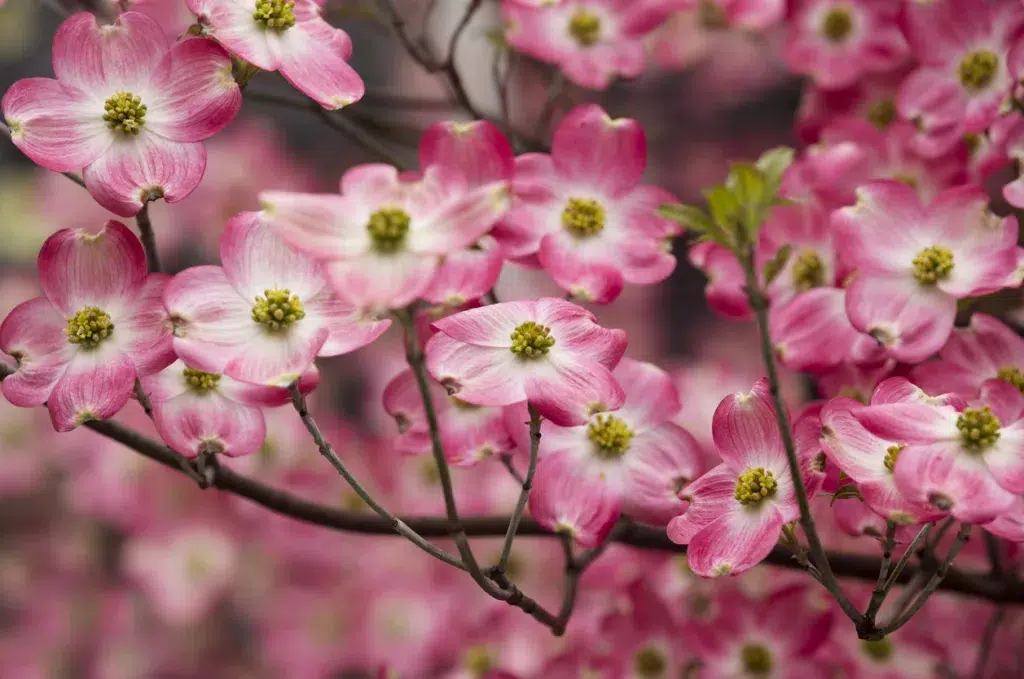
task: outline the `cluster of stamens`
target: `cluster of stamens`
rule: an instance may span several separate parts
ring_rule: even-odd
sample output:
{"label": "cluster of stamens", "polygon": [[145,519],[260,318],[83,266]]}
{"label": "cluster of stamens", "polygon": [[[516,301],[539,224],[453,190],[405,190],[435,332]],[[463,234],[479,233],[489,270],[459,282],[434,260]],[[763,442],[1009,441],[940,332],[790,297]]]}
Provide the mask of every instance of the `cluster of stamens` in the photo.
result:
{"label": "cluster of stamens", "polygon": [[990,407],[986,405],[982,409],[974,408],[965,409],[957,419],[956,426],[960,433],[962,445],[966,448],[973,451],[981,451],[993,445],[999,440],[1002,424],[998,417],[992,412]]}
{"label": "cluster of stamens", "polygon": [[851,34],[853,27],[853,20],[848,10],[840,7],[836,7],[829,11],[825,16],[822,22],[821,27],[822,33],[828,41],[835,44],[843,42]]}
{"label": "cluster of stamens", "polygon": [[972,91],[976,91],[986,88],[995,78],[999,65],[999,58],[995,53],[983,49],[971,53],[964,57],[959,66],[959,79],[964,88]]}
{"label": "cluster of stamens", "polygon": [[819,255],[814,250],[805,250],[796,257],[792,269],[792,277],[794,285],[800,292],[823,286],[825,282],[825,267]]}
{"label": "cluster of stamens", "polygon": [[595,453],[598,458],[606,460],[618,459],[624,455],[629,449],[634,432],[624,421],[613,415],[602,414],[595,417],[588,427],[587,433],[588,437],[595,445]]}
{"label": "cluster of stamens", "polygon": [[866,640],[862,642],[862,647],[865,653],[871,658],[877,661],[882,661],[887,660],[892,657],[894,650],[892,642],[886,637],[878,640]]}
{"label": "cluster of stamens", "polygon": [[291,0],[257,0],[253,19],[267,29],[277,31],[283,31],[293,26],[297,22],[293,11],[295,2]]}
{"label": "cluster of stamens", "polygon": [[656,679],[663,676],[668,666],[667,660],[664,654],[654,647],[647,646],[642,649],[635,655],[634,662],[636,676],[646,679]]}
{"label": "cluster of stamens", "polygon": [[575,236],[583,237],[594,235],[601,232],[605,226],[606,216],[605,208],[597,201],[592,199],[570,197],[561,215],[562,226]]}
{"label": "cluster of stamens", "polygon": [[543,326],[533,321],[524,321],[510,335],[512,342],[510,349],[513,353],[524,358],[535,358],[546,354],[555,343],[555,338],[550,336],[550,327]]}
{"label": "cluster of stamens", "polygon": [[734,492],[734,498],[743,505],[754,505],[758,504],[768,497],[774,496],[777,486],[777,482],[772,471],[766,469],[762,467],[749,468],[739,475]]}
{"label": "cluster of stamens", "polygon": [[367,224],[367,230],[371,237],[375,249],[380,252],[388,253],[397,251],[402,245],[408,233],[411,221],[409,214],[400,208],[382,208],[371,215]]}
{"label": "cluster of stamens", "polygon": [[741,650],[741,658],[745,672],[750,675],[757,676],[768,676],[772,671],[774,663],[771,653],[765,646],[758,644],[750,644],[745,646]]}
{"label": "cluster of stamens", "polygon": [[872,103],[868,108],[866,113],[866,117],[872,124],[881,129],[887,128],[897,117],[897,111],[895,103],[892,99],[881,99]]}
{"label": "cluster of stamens", "polygon": [[305,317],[305,313],[303,303],[297,295],[293,295],[288,289],[277,289],[273,290],[265,290],[264,295],[255,297],[255,303],[252,309],[252,318],[255,322],[265,325],[270,331],[278,331],[288,327]]}
{"label": "cluster of stamens", "polygon": [[216,373],[209,373],[186,367],[183,371],[183,375],[186,382],[191,389],[201,392],[208,391],[216,387],[222,376]]}
{"label": "cluster of stamens", "polygon": [[906,446],[905,444],[895,444],[887,448],[886,454],[883,462],[884,466],[890,473],[894,471],[895,465],[901,453]]}
{"label": "cluster of stamens", "polygon": [[998,379],[1009,383],[1018,388],[1024,394],[1024,374],[1016,367],[1002,367],[997,373]]}
{"label": "cluster of stamens", "polygon": [[580,46],[587,47],[593,46],[600,40],[601,30],[601,20],[598,15],[583,8],[578,8],[570,19],[568,29],[569,33]]}
{"label": "cluster of stamens", "polygon": [[944,246],[929,246],[919,251],[913,260],[913,274],[916,280],[924,284],[934,284],[946,278],[954,268],[954,259],[952,251]]}
{"label": "cluster of stamens", "polygon": [[143,126],[147,109],[139,97],[123,90],[119,90],[105,101],[103,119],[111,129],[130,135],[137,135]]}
{"label": "cluster of stamens", "polygon": [[66,334],[69,343],[78,345],[83,348],[90,349],[94,348],[111,335],[114,329],[114,325],[108,313],[94,306],[89,306],[79,310],[67,320]]}

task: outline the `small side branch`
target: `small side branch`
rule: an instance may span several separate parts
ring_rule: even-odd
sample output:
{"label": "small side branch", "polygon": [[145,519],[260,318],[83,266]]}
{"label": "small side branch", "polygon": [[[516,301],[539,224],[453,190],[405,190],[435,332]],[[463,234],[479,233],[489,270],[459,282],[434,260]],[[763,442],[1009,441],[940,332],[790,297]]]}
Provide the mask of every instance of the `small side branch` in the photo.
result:
{"label": "small side branch", "polygon": [[140,235],[140,239],[146,254],[148,269],[150,273],[157,273],[162,271],[160,258],[149,213],[149,203],[145,202],[141,210],[136,217],[136,220]]}

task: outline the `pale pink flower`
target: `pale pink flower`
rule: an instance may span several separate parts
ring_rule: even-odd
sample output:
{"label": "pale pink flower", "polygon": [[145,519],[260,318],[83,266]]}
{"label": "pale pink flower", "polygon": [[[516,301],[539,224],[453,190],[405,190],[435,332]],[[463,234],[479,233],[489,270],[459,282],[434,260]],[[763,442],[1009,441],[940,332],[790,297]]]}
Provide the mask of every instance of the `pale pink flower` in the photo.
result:
{"label": "pale pink flower", "polygon": [[385,310],[404,307],[428,292],[445,255],[458,253],[479,241],[507,209],[507,190],[504,180],[477,184],[459,168],[446,163],[427,166],[422,173],[401,173],[392,166],[376,164],[358,166],[347,171],[341,179],[341,195],[262,192],[263,217],[276,233],[296,248],[323,262],[325,273],[337,294],[363,310]]}
{"label": "pale pink flower", "polygon": [[[966,407],[962,398],[953,394],[930,398],[904,378],[891,378],[879,386],[870,406],[852,411],[853,416],[870,432],[883,439],[905,445],[897,454],[894,467],[895,486],[910,503],[929,506],[967,523],[987,523],[1010,508],[1016,495],[1024,493],[1024,396],[1015,386],[999,380],[989,380],[982,385],[979,398]],[[879,392],[894,394],[878,404]]]}
{"label": "pale pink flower", "polygon": [[128,0],[128,11],[134,11],[148,15],[158,23],[170,39],[174,40],[186,32],[190,26],[196,23],[196,18],[186,4],[186,0]]}
{"label": "pale pink flower", "polygon": [[346,32],[329,24],[321,15],[321,4],[313,0],[187,0],[188,6],[198,17],[206,32],[244,60],[265,71],[279,71],[288,82],[327,109],[338,109],[358,101],[365,93],[365,84],[348,62],[352,54],[352,42]]}
{"label": "pale pink flower", "polygon": [[38,267],[44,295],[17,305],[0,326],[0,350],[18,360],[18,371],[3,381],[2,392],[12,404],[27,408],[47,403],[55,430],[68,431],[91,419],[107,419],[120,410],[131,396],[136,378],[157,372],[173,360],[170,327],[158,302],[170,277],[160,274],[147,274],[145,253],[140,242],[126,226],[111,220],[99,234],[65,228],[48,238],[39,254]]}
{"label": "pale pink flower", "polygon": [[[139,380],[152,405],[154,423],[162,439],[171,447],[187,457],[193,458],[203,452],[223,454],[232,457],[247,455],[257,449],[265,439],[267,429],[261,408],[285,405],[289,400],[289,393],[285,388],[240,382],[224,375],[194,370],[179,359],[159,373]],[[300,384],[303,391],[311,391],[318,381],[318,372],[310,370]]]}
{"label": "pale pink flower", "polygon": [[459,399],[476,405],[501,406],[528,401],[542,415],[558,425],[582,424],[594,411],[618,409],[626,396],[611,372],[625,351],[627,341],[624,331],[599,327],[594,315],[581,307],[560,299],[543,298],[533,301],[509,302],[461,312],[435,322],[432,327],[438,332],[426,344],[427,366],[432,376]]}
{"label": "pale pink flower", "polygon": [[867,73],[882,72],[895,68],[909,57],[909,49],[897,23],[900,6],[887,0],[802,0],[796,4],[785,53],[787,63],[795,72],[809,75],[824,88],[840,88],[853,84]]}
{"label": "pale pink flower", "polygon": [[262,222],[261,213],[242,213],[228,221],[221,242],[221,266],[197,266],[179,273],[168,285],[163,300],[174,325],[174,348],[177,355],[200,371],[222,374],[249,383],[285,386],[298,379],[317,357],[341,355],[369,344],[387,329],[391,321],[368,318],[332,293],[319,263],[291,249]]}
{"label": "pale pink flower", "polygon": [[955,328],[936,360],[918,365],[913,370],[913,381],[928,393],[935,395],[950,392],[954,392],[967,399],[976,397],[982,384],[988,379],[1001,379],[1024,390],[1024,341],[1019,334],[997,319],[986,314],[976,313],[971,316],[969,325],[964,328]]}
{"label": "pale pink flower", "polygon": [[1017,221],[1011,216],[1001,220],[987,211],[987,194],[977,186],[965,186],[946,190],[925,206],[912,188],[896,181],[874,181],[858,189],[858,204],[832,214],[839,254],[857,273],[846,294],[846,310],[854,327],[875,337],[894,358],[907,362],[919,362],[940,349],[952,330],[958,299],[989,293],[1004,287],[1017,267]]}
{"label": "pale pink flower", "polygon": [[[503,410],[495,407],[476,406],[449,395],[439,384],[432,383],[431,390],[446,458],[453,464],[462,466],[474,464],[486,458],[513,450],[513,441],[506,429]],[[408,454],[423,454],[431,451],[431,439],[424,406],[414,374],[410,369],[397,374],[388,384],[383,393],[384,409],[395,419],[399,432],[394,445],[398,451]]]}
{"label": "pale pink flower", "polygon": [[[673,519],[668,526],[668,536],[674,542],[687,545],[690,568],[699,575],[709,577],[740,574],[760,563],[778,542],[783,525],[799,518],[799,510],[775,411],[770,399],[767,380],[762,377],[749,392],[737,392],[726,397],[716,410],[712,427],[715,444],[723,462],[687,486],[679,496],[690,504],[684,514]],[[809,478],[812,486],[820,482],[817,473]],[[804,459],[805,475],[810,467],[810,460]]]}
{"label": "pale pink flower", "polygon": [[197,187],[205,170],[206,154],[202,141],[219,131],[235,117],[241,104],[241,92],[232,77],[229,55],[212,41],[197,38],[171,43],[157,23],[141,13],[127,12],[112,25],[101,27],[91,13],[79,13],[66,20],[56,32],[53,47],[53,65],[57,79],[31,78],[18,81],[6,92],[0,105],[15,144],[36,163],[50,170],[63,172],[83,170],[84,183],[97,202],[114,213],[126,217],[137,214],[146,201],[161,198],[173,203],[186,197]]}
{"label": "pale pink flower", "polygon": [[905,80],[899,95],[898,104],[901,115],[908,120],[921,119],[921,151],[937,155],[950,148],[964,133],[979,134],[993,123],[1006,105],[1015,82],[1008,66],[1010,51],[1024,22],[1024,9],[1017,0],[1001,0],[979,3],[969,0],[949,0],[939,3],[910,3],[907,12],[907,34],[920,67]]}
{"label": "pale pink flower", "polygon": [[[530,509],[535,518],[549,530],[567,533],[583,546],[592,547],[602,542],[622,512],[634,518],[663,525],[685,508],[678,493],[701,472],[700,449],[691,435],[672,421],[680,409],[678,393],[669,375],[652,364],[624,358],[612,372],[625,391],[625,401],[618,411],[594,413],[586,423],[571,427],[560,427],[544,422],[534,489],[530,496]],[[528,450],[529,442],[525,421],[529,420],[524,408],[510,408],[517,416],[510,417],[508,426],[518,437],[520,450]]]}
{"label": "pale pink flower", "polygon": [[599,90],[604,89],[617,77],[634,78],[641,75],[645,66],[644,37],[660,25],[671,9],[661,0],[564,0],[558,3],[529,6],[514,2],[503,2],[502,15],[507,25],[506,38],[513,48],[542,61],[555,64],[563,71],[569,80],[583,87]]}
{"label": "pale pink flower", "polygon": [[647,161],[646,138],[640,124],[631,119],[611,119],[601,107],[591,104],[575,108],[560,123],[554,137],[551,155],[532,153],[517,157],[514,184],[515,202],[494,233],[509,257],[524,258],[535,254],[540,264],[564,290],[583,300],[607,303],[618,297],[624,282],[647,285],[663,281],[675,268],[676,260],[671,254],[671,238],[679,233],[679,226],[654,214],[657,207],[676,200],[669,192],[654,186],[640,184]]}

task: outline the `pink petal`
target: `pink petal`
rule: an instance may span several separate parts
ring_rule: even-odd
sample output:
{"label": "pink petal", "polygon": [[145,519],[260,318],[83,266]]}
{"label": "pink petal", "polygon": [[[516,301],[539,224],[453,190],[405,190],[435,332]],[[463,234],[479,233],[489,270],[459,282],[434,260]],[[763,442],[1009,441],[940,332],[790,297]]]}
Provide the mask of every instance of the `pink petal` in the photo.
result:
{"label": "pink petal", "polygon": [[406,252],[388,254],[374,253],[369,253],[358,259],[328,262],[325,267],[327,278],[335,293],[352,304],[362,309],[379,310],[402,308],[419,298],[428,287],[439,266],[439,257]]}
{"label": "pink petal", "polygon": [[100,114],[90,115],[95,107],[86,95],[55,80],[43,78],[26,78],[14,83],[0,102],[4,117],[11,130],[11,141],[32,160],[43,167],[58,172],[76,171],[92,163],[110,147],[115,138]]}
{"label": "pink petal", "polygon": [[771,401],[767,379],[761,377],[750,392],[738,392],[727,395],[718,406],[713,416],[712,429],[715,444],[721,457],[737,474],[750,467],[764,467],[771,470],[786,469],[787,462],[782,444],[776,413]]}
{"label": "pink petal", "polygon": [[886,440],[905,443],[927,443],[957,436],[955,424],[957,412],[949,407],[939,407],[922,403],[891,403],[871,406],[854,411],[853,415],[867,430]]}
{"label": "pink petal", "polygon": [[159,372],[146,376],[138,378],[141,386],[151,403],[164,402],[180,396],[188,389],[188,384],[184,378],[184,370],[188,367],[182,360],[178,359]]}
{"label": "pink petal", "polygon": [[616,299],[623,289],[624,279],[621,271],[603,256],[589,257],[586,251],[581,252],[576,238],[561,230],[547,235],[542,239],[538,257],[541,264],[560,287],[579,299],[600,304],[610,303]]}
{"label": "pink petal", "polygon": [[31,407],[42,405],[49,399],[54,386],[63,374],[66,366],[77,351],[77,347],[67,341],[65,318],[58,313],[46,298],[38,297],[26,301],[16,306],[0,325],[0,350],[18,360],[17,370],[1,382],[3,394],[14,406]]}
{"label": "pink petal", "polygon": [[280,237],[292,247],[320,259],[350,258],[363,254],[369,247],[365,223],[357,223],[358,217],[352,213],[352,199],[334,194],[312,194],[283,191],[269,191],[260,194],[259,199],[263,208],[262,219]]}
{"label": "pink petal", "polygon": [[684,510],[686,505],[679,497],[679,493],[699,474],[703,452],[693,437],[678,425],[666,422],[655,427],[638,431],[632,441],[626,462],[628,479],[625,497],[626,512],[635,519],[665,525]]}
{"label": "pink petal", "polygon": [[325,342],[318,352],[318,356],[335,356],[349,353],[370,344],[384,333],[391,325],[391,319],[379,320],[365,314],[359,309],[337,297],[329,288],[324,288],[320,293],[305,303],[306,318],[300,322],[326,328],[329,334]]}
{"label": "pink petal", "polygon": [[242,212],[228,220],[221,238],[220,253],[224,273],[241,298],[250,301],[270,290],[289,290],[304,302],[316,296],[325,286],[326,282],[321,267],[313,259],[292,249],[261,220],[261,213],[251,212]]}
{"label": "pink petal", "polygon": [[830,459],[848,476],[858,482],[869,482],[887,478],[890,474],[883,464],[889,446],[894,444],[893,440],[884,439],[872,434],[858,420],[852,412],[865,408],[862,404],[852,399],[841,398],[830,401],[821,412],[822,440]]}
{"label": "pink petal", "polygon": [[744,273],[735,255],[721,245],[708,241],[691,246],[689,255],[691,262],[707,276],[708,280],[705,293],[708,304],[714,311],[728,318],[744,319],[752,317],[752,311],[749,306],[744,288]]}
{"label": "pink petal", "polygon": [[541,298],[535,300],[537,311],[537,322],[551,328],[551,335],[556,338],[556,346],[551,350],[559,353],[568,352],[585,356],[600,363],[611,370],[618,364],[627,347],[627,336],[624,330],[604,328],[598,325],[596,317],[589,311],[580,306],[559,298]]}
{"label": "pink petal", "polygon": [[734,497],[738,476],[727,464],[719,464],[683,489],[678,497],[690,503],[685,513],[673,519],[668,526],[668,538],[678,544],[688,544],[697,533],[721,516],[730,511],[733,506],[738,504]]}
{"label": "pink petal", "polygon": [[546,365],[530,370],[524,385],[527,399],[541,415],[560,426],[578,425],[587,422],[591,414],[605,410],[614,410],[621,406],[625,399],[624,392],[609,370],[595,360],[578,356],[567,356],[553,351]]}
{"label": "pink petal", "polygon": [[283,77],[296,88],[328,109],[339,109],[360,100],[365,92],[365,85],[359,75],[346,61],[347,55],[351,53],[351,41],[343,30],[331,26],[321,19],[298,23],[278,36],[270,36],[269,45]]}
{"label": "pink petal", "polygon": [[835,233],[837,249],[852,267],[872,272],[886,272],[900,270],[910,263],[921,247],[913,229],[895,227],[901,224],[917,225],[924,222],[925,215],[916,191],[902,182],[891,180],[871,181],[857,189],[857,204],[837,211],[832,215],[832,223]]}
{"label": "pink petal", "polygon": [[688,545],[688,563],[693,573],[705,577],[719,577],[725,575],[738,575],[757,565],[766,558],[778,542],[783,522],[780,512],[772,505],[766,505],[759,511],[751,512],[737,502],[735,508],[717,519],[695,535]]}
{"label": "pink petal", "polygon": [[992,522],[985,524],[985,530],[995,535],[1016,543],[1024,542],[1024,497],[1017,497],[1010,509],[1003,513]]}
{"label": "pink petal", "polygon": [[38,256],[38,265],[41,285],[46,296],[61,313],[68,317],[87,306],[96,306],[109,312],[113,306],[119,307],[136,296],[146,280],[146,255],[139,240],[124,224],[110,220],[99,233],[95,234],[82,230],[64,229],[53,234],[44,244]]}
{"label": "pink petal", "polygon": [[87,189],[100,205],[120,216],[131,217],[138,213],[146,200],[162,197],[166,202],[173,203],[185,198],[199,185],[206,167],[206,152],[202,143],[189,143],[175,142],[144,129],[137,136],[118,140],[96,161],[84,169],[83,176]]}
{"label": "pink petal", "polygon": [[420,253],[447,254],[470,246],[487,233],[509,208],[509,195],[505,182],[495,182],[479,186],[445,203],[443,207],[433,212],[425,223],[410,231],[407,240],[407,248]]}
{"label": "pink petal", "polygon": [[984,458],[989,470],[996,481],[1003,488],[1016,495],[1024,495],[1024,421],[1018,421],[1002,428],[999,439],[994,446],[985,452]]}
{"label": "pink petal", "polygon": [[463,405],[454,407],[444,407],[440,417],[441,432],[446,457],[450,463],[460,466],[470,466],[488,457],[501,454],[513,450],[515,445],[506,427],[502,410],[497,408],[466,409]]}
{"label": "pink petal", "polygon": [[[779,357],[790,368],[800,371],[819,372],[835,366],[846,360],[859,359],[859,363],[878,361],[884,357],[884,352],[872,338],[856,330],[851,324],[846,313],[845,291],[838,288],[816,288],[799,294],[777,308],[773,306],[770,315],[771,334]],[[822,337],[829,337],[829,342],[821,342]],[[857,357],[855,353],[868,353]]]}
{"label": "pink petal", "polygon": [[487,121],[477,120],[467,123],[443,122],[435,123],[424,132],[419,144],[419,167],[441,164],[456,168],[475,186],[497,181],[513,179],[514,155],[510,142],[495,125]]}
{"label": "pink petal", "polygon": [[232,457],[246,455],[259,448],[266,436],[266,426],[261,409],[237,404],[213,391],[201,395],[190,391],[172,399],[153,404],[153,419],[161,438],[174,449],[183,455],[193,458],[206,449]]}
{"label": "pink petal", "polygon": [[141,289],[122,312],[112,316],[115,326],[115,338],[119,347],[132,359],[139,377],[157,373],[176,359],[173,346],[172,324],[162,303],[164,292],[172,277],[162,274],[150,274]]}
{"label": "pink petal", "polygon": [[570,535],[581,547],[592,548],[602,543],[619,517],[621,509],[621,496],[596,474],[590,474],[574,465],[571,455],[548,455],[538,462],[533,490],[530,495],[530,511],[540,524],[550,530]]}
{"label": "pink petal", "polygon": [[253,6],[243,2],[219,0],[186,0],[189,9],[203,22],[210,26],[213,36],[232,52],[263,70],[275,71],[280,65],[278,58],[270,49],[268,32],[253,20]]}
{"label": "pink petal", "polygon": [[677,416],[681,407],[679,393],[671,376],[656,365],[624,357],[614,369],[613,374],[622,387],[626,395],[626,401],[621,410],[637,420],[652,425],[671,420]]}
{"label": "pink petal", "polygon": [[587,184],[594,189],[615,195],[628,191],[638,184],[646,166],[646,140],[642,127],[633,119],[612,119],[599,105],[587,104],[574,109],[563,118],[555,134],[552,146],[552,157],[558,173],[564,178]]}
{"label": "pink petal", "polygon": [[284,387],[299,379],[310,367],[329,335],[328,328],[299,323],[280,334],[258,332],[248,343],[240,347],[224,368],[224,374],[244,382]]}
{"label": "pink petal", "polygon": [[429,339],[425,348],[427,367],[432,377],[447,388],[450,393],[467,402],[478,405],[501,406],[522,402],[528,398],[525,389],[526,374],[517,357],[507,348],[488,348],[465,344],[440,331]]}
{"label": "pink petal", "polygon": [[512,346],[511,335],[519,325],[527,321],[532,321],[545,324],[540,318],[535,303],[528,301],[514,301],[489,305],[463,311],[435,321],[431,327],[461,342],[483,347],[500,348],[507,350]]}
{"label": "pink petal", "polygon": [[999,218],[980,212],[973,215],[973,221],[969,223],[974,231],[958,241],[948,240],[954,248],[954,266],[948,278],[938,282],[937,287],[945,292],[958,298],[987,294],[1005,287],[1018,287],[1007,282],[1012,279],[1017,267],[1018,250],[1016,246],[1018,233],[1018,225],[1015,217],[1009,216],[1002,219],[995,225],[989,222]]}
{"label": "pink petal", "polygon": [[170,42],[158,24],[148,16],[135,12],[122,13],[114,24],[101,26],[94,15],[82,12],[69,17],[57,30],[53,44],[53,69],[58,80],[87,92],[97,92],[105,98],[118,90],[138,91],[145,87],[169,48]]}
{"label": "pink petal", "polygon": [[123,408],[132,395],[136,378],[134,366],[127,355],[105,352],[100,348],[94,351],[79,351],[70,363],[52,391],[48,404],[51,419],[56,432],[67,432],[90,420],[102,420],[110,418]]}
{"label": "pink petal", "polygon": [[495,241],[487,239],[481,241],[480,247],[471,248],[447,255],[427,289],[422,294],[423,298],[432,303],[458,306],[479,298],[493,288],[499,277],[504,263],[504,258]]}
{"label": "pink petal", "polygon": [[982,403],[991,407],[994,414],[998,417],[1005,427],[1018,421],[1024,413],[1024,396],[1019,389],[1009,382],[999,379],[990,379],[983,382],[979,390],[978,400]]}
{"label": "pink petal", "polygon": [[232,76],[232,65],[228,53],[213,41],[199,38],[191,38],[176,42],[164,60],[152,85],[157,94],[151,102],[145,102],[148,108],[145,125],[157,134],[177,142],[196,142],[204,140],[222,129],[235,118],[241,106],[242,93]]}

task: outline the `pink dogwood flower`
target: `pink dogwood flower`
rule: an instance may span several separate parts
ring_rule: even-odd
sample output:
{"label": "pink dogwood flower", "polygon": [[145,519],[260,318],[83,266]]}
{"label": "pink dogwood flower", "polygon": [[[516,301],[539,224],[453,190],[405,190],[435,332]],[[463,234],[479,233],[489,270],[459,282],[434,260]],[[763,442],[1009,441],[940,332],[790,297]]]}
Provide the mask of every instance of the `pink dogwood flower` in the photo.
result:
{"label": "pink dogwood flower", "polygon": [[[247,455],[260,447],[266,437],[266,425],[261,407],[284,406],[289,400],[289,393],[285,388],[244,383],[216,373],[208,373],[188,367],[183,361],[178,360],[159,373],[140,379],[142,389],[148,396],[152,407],[154,423],[162,439],[171,447],[187,457],[193,458],[204,452],[222,454],[232,457]],[[312,391],[318,381],[318,373],[310,370],[300,383],[301,391]]]}
{"label": "pink dogwood flower", "polygon": [[645,66],[644,37],[658,27],[670,11],[665,2],[645,0],[565,0],[557,3],[542,3],[531,6],[515,2],[505,2],[502,6],[502,15],[507,25],[506,38],[513,48],[542,61],[556,64],[571,82],[590,89],[603,90],[618,76],[633,78],[640,76]]}
{"label": "pink dogwood flower", "polygon": [[544,417],[561,426],[586,423],[592,412],[615,409],[622,405],[626,394],[611,372],[623,355],[627,341],[625,331],[600,327],[592,313],[562,299],[543,298],[532,301],[507,302],[461,312],[435,322],[431,327],[438,332],[426,343],[426,362],[431,375],[453,395],[466,402],[483,406],[505,406],[527,401]]}
{"label": "pink dogwood flower", "polygon": [[211,35],[227,48],[251,64],[265,71],[277,71],[296,88],[327,109],[338,109],[358,101],[364,96],[365,86],[361,78],[347,62],[352,53],[352,43],[346,32],[329,24],[321,15],[321,3],[311,0],[187,0],[188,7],[197,15],[206,33]]}
{"label": "pink dogwood flower", "polygon": [[174,351],[190,366],[203,372],[223,374],[240,381],[284,387],[295,381],[309,368],[315,358],[348,353],[372,342],[389,327],[390,321],[365,317],[360,311],[334,295],[319,264],[290,248],[263,223],[260,213],[242,213],[229,220],[222,235],[220,253],[223,266],[197,266],[181,272],[168,284],[163,301],[174,323]]}
{"label": "pink dogwood flower", "polygon": [[909,48],[897,24],[900,6],[885,0],[803,0],[797,3],[785,52],[787,64],[796,72],[808,74],[822,87],[839,88],[851,85],[868,73],[890,71],[909,57]]}
{"label": "pink dogwood flower", "polygon": [[[586,423],[571,427],[543,425],[537,472],[537,484],[530,496],[531,514],[548,529],[569,534],[582,545],[592,547],[602,542],[622,512],[640,520],[665,524],[685,508],[678,494],[700,471],[701,451],[692,436],[672,420],[680,410],[679,396],[670,376],[658,367],[627,358],[622,360],[612,373],[625,391],[625,401],[619,411],[594,413]],[[525,408],[517,409],[518,418],[510,418],[508,428],[522,437],[519,448],[528,450]]]}
{"label": "pink dogwood flower", "polygon": [[158,23],[171,40],[175,40],[187,31],[189,27],[197,22],[195,16],[187,6],[185,0],[128,0],[128,11],[134,11],[148,15]]}
{"label": "pink dogwood flower", "polygon": [[145,253],[139,240],[122,224],[110,220],[99,234],[67,229],[59,231],[46,240],[37,260],[43,295],[16,306],[0,326],[0,350],[18,360],[18,371],[3,381],[2,392],[11,403],[25,408],[47,404],[55,430],[68,431],[91,419],[107,419],[119,411],[131,397],[136,378],[155,373],[173,361],[170,328],[159,302],[170,277],[160,274],[147,274]]}
{"label": "pink dogwood flower", "polygon": [[857,273],[846,294],[846,310],[854,327],[875,337],[894,359],[912,363],[921,361],[941,348],[952,330],[957,300],[992,292],[1005,286],[1017,267],[1017,222],[1012,216],[1000,219],[987,211],[987,193],[976,185],[945,190],[929,204],[923,205],[914,189],[896,181],[872,181],[858,190],[858,204],[832,214],[839,253]]}
{"label": "pink dogwood flower", "polygon": [[646,140],[642,127],[633,119],[611,119],[601,107],[591,104],[575,108],[561,121],[554,137],[551,155],[532,153],[517,157],[513,187],[517,200],[494,233],[509,257],[522,258],[536,254],[539,263],[563,289],[584,300],[606,303],[618,297],[624,282],[647,285],[664,280],[675,269],[676,260],[671,254],[670,239],[679,233],[677,225],[654,214],[657,207],[675,199],[668,191],[640,183],[647,161]]}
{"label": "pink dogwood flower", "polygon": [[460,168],[443,162],[426,167],[422,173],[401,173],[393,166],[376,164],[358,166],[346,172],[341,179],[341,195],[266,192],[260,195],[264,218],[277,234],[294,247],[323,262],[326,275],[337,294],[363,310],[387,310],[406,306],[428,292],[445,255],[456,254],[479,242],[508,208],[507,189],[504,180],[474,184]]}
{"label": "pink dogwood flower", "polygon": [[[688,554],[690,567],[696,574],[706,577],[718,577],[743,573],[761,562],[778,542],[783,525],[797,519],[799,512],[793,480],[790,474],[775,411],[770,399],[767,380],[762,377],[749,392],[738,392],[725,397],[715,412],[712,427],[716,448],[724,461],[691,483],[679,496],[689,503],[687,510],[668,524],[668,536],[673,542],[689,545]],[[815,473],[809,480],[812,485],[820,482]],[[804,466],[809,467],[810,460],[804,458]]]}
{"label": "pink dogwood flower", "polygon": [[929,397],[904,378],[891,378],[880,385],[875,394],[886,391],[897,394],[871,406],[852,411],[855,418],[870,432],[882,438],[905,446],[896,453],[894,471],[895,485],[909,502],[932,507],[967,523],[987,523],[1010,508],[1016,495],[1024,494],[1024,397],[1015,386],[1001,380],[989,380],[982,385],[979,398],[967,407],[959,396]]}
{"label": "pink dogwood flower", "polygon": [[99,204],[119,216],[135,216],[147,201],[163,198],[172,203],[187,197],[202,180],[207,158],[202,141],[222,129],[235,117],[241,104],[241,92],[232,77],[230,57],[222,48],[209,40],[190,38],[172,44],[159,25],[146,15],[127,11],[111,25],[100,26],[92,13],[77,13],[65,21],[57,31],[53,46],[53,65],[56,79],[34,78],[19,80],[7,92],[0,103],[14,142],[31,160],[50,170],[61,172],[82,170],[86,187]]}
{"label": "pink dogwood flower", "polygon": [[[446,458],[454,465],[469,466],[494,455],[509,452],[513,447],[513,442],[505,426],[504,414],[501,408],[477,406],[448,395],[440,385],[433,384],[432,393]],[[431,440],[424,404],[419,392],[414,373],[410,370],[405,370],[394,377],[385,388],[383,396],[384,408],[396,421],[400,434],[396,442],[396,449],[407,454],[422,454],[431,451]]]}

